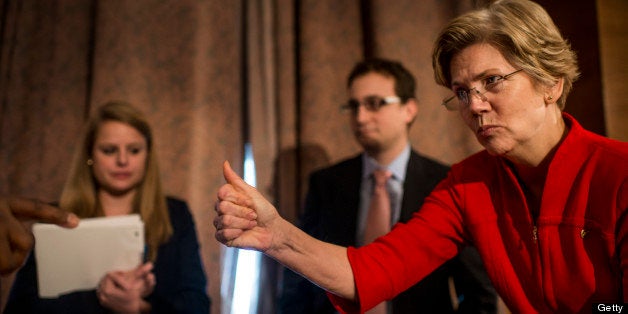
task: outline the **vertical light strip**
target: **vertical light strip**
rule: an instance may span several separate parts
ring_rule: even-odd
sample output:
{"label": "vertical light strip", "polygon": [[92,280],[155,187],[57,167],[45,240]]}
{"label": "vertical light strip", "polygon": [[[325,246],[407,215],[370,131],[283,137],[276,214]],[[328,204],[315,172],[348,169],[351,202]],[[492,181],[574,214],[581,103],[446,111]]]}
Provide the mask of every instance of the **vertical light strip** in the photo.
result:
{"label": "vertical light strip", "polygon": [[[261,253],[250,250],[238,250],[237,257],[237,263],[235,271],[235,282],[232,302],[231,305],[231,314],[255,314],[257,311],[257,307],[259,291],[259,275],[261,259]],[[251,143],[245,143],[244,150],[244,171],[243,178],[245,182],[252,186],[256,187],[256,175],[254,158]]]}
{"label": "vertical light strip", "polygon": [[221,314],[231,314],[231,305],[233,298],[234,275],[236,271],[236,263],[238,255],[238,249],[233,248],[229,247],[224,247],[224,253],[223,264],[221,272],[221,300],[222,298]]}

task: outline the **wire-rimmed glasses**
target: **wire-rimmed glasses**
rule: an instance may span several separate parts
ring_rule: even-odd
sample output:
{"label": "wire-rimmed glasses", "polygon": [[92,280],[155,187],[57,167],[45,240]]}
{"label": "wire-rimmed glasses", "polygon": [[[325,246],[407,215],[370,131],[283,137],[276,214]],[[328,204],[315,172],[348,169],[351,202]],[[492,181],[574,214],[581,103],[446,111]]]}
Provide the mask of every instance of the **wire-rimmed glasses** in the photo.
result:
{"label": "wire-rimmed glasses", "polygon": [[373,112],[377,111],[382,107],[389,104],[397,103],[401,103],[401,99],[396,96],[378,97],[380,96],[369,96],[360,101],[351,98],[346,104],[344,104],[340,107],[342,111],[347,112],[352,112],[354,113],[358,111],[360,104],[364,106],[366,110]]}
{"label": "wire-rimmed glasses", "polygon": [[[468,89],[459,88],[454,91],[454,95],[443,100],[441,104],[448,110],[453,111],[459,110],[462,106],[469,106],[471,102],[471,97],[474,95],[478,96],[482,101],[488,100],[484,94],[487,92],[498,93],[502,90],[503,82],[510,77],[523,70],[522,68],[505,75],[491,75],[481,80],[483,83],[483,90],[482,92],[475,87]],[[453,101],[456,97],[458,101]]]}

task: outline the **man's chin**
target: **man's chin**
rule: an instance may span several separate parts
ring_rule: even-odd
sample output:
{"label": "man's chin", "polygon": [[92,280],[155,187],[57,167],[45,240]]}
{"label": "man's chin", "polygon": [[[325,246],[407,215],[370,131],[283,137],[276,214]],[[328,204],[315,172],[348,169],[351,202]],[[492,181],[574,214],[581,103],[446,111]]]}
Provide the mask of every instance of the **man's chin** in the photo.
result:
{"label": "man's chin", "polygon": [[361,146],[362,146],[364,150],[369,151],[378,151],[381,149],[381,145],[377,141],[370,139],[371,140],[363,139],[359,139],[358,141]]}

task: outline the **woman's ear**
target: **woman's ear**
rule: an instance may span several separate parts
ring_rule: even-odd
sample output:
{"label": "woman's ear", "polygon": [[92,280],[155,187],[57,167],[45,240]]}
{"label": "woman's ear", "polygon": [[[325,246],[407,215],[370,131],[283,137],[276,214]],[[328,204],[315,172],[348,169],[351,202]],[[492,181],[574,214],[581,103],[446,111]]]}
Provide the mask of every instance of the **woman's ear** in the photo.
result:
{"label": "woman's ear", "polygon": [[560,78],[553,86],[549,86],[546,91],[545,96],[545,100],[546,104],[555,103],[556,103],[561,96],[563,91],[564,78]]}

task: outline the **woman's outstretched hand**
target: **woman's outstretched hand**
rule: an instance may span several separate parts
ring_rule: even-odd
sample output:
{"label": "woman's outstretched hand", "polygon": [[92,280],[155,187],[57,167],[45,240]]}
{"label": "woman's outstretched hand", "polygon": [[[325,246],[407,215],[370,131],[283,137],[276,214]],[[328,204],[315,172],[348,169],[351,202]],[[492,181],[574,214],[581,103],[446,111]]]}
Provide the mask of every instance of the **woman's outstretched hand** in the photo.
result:
{"label": "woman's outstretched hand", "polygon": [[230,247],[253,249],[264,252],[274,245],[273,241],[278,231],[272,228],[282,220],[275,207],[262,196],[256,189],[249,185],[239,176],[234,172],[229,163],[225,161],[223,165],[223,173],[226,183],[217,192],[218,199],[215,206],[217,214],[214,220],[216,231],[215,236],[218,241]]}
{"label": "woman's outstretched hand", "polygon": [[348,300],[355,300],[356,296],[354,279],[351,267],[348,260],[346,248],[317,240],[296,227],[281,217],[274,206],[269,202],[254,188],[245,183],[231,168],[226,161],[223,165],[223,173],[227,183],[218,190],[218,199],[215,207],[217,215],[213,222],[217,230],[215,236],[218,241],[228,246],[232,247],[257,250],[262,252],[330,292]]}

